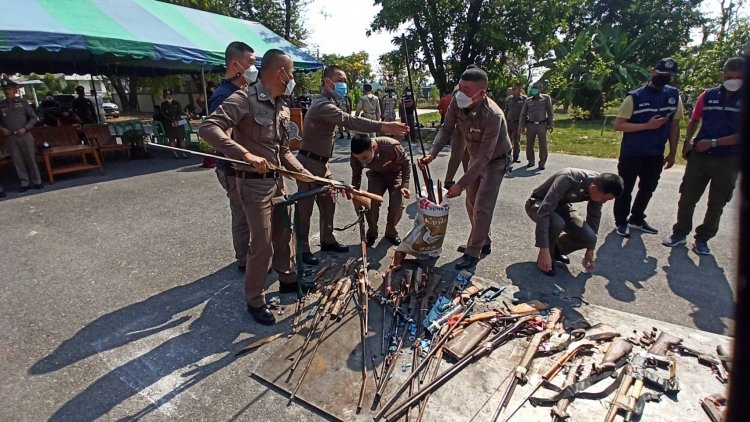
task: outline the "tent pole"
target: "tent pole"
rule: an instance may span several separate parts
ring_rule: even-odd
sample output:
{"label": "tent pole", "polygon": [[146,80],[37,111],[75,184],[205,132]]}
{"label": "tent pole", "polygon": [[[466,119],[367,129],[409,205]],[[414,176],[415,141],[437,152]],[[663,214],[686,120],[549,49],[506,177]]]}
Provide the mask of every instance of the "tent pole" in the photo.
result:
{"label": "tent pole", "polygon": [[207,104],[208,106],[208,100],[207,93],[205,75],[204,68],[205,67],[201,66],[201,76],[202,88],[204,100],[203,113],[207,115],[208,115]]}
{"label": "tent pole", "polygon": [[97,117],[97,123],[98,123],[102,121],[100,114],[97,97],[97,92],[93,72],[91,75],[90,73],[92,89],[91,92],[93,93],[94,101],[94,106],[96,111]]}
{"label": "tent pole", "polygon": [[32,93],[34,102],[36,107],[40,106],[39,105],[39,104],[36,91],[34,85],[31,85]]}

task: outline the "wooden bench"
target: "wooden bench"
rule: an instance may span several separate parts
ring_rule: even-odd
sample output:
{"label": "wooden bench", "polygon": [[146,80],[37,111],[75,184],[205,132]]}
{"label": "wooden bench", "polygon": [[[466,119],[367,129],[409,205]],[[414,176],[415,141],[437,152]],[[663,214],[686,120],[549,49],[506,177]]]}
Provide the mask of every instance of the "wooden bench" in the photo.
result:
{"label": "wooden bench", "polygon": [[[96,147],[81,142],[78,132],[75,127],[69,126],[64,126],[60,127],[38,127],[31,130],[37,146],[41,146],[46,142],[50,147],[40,149],[41,154],[45,164],[50,184],[54,183],[54,175],[80,171],[86,171],[91,169],[98,168],[101,174],[104,174],[103,167]],[[69,165],[53,167],[53,158],[63,156],[79,156],[83,162]],[[95,164],[87,162],[89,153],[93,157]]]}
{"label": "wooden bench", "polygon": [[84,125],[82,129],[83,131],[84,137],[89,145],[95,146],[103,164],[104,160],[103,153],[109,151],[125,151],[129,159],[130,156],[128,145],[117,143],[116,137],[112,135],[107,125],[97,124],[95,125]]}

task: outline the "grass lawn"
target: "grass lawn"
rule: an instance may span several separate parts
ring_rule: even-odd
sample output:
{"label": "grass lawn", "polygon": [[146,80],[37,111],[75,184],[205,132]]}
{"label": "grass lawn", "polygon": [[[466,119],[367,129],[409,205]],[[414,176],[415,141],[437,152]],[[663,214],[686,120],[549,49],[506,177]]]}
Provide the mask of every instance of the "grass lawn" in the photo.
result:
{"label": "grass lawn", "polygon": [[[608,118],[604,124],[602,120],[594,121],[572,121],[567,115],[555,115],[556,119],[554,131],[548,135],[548,147],[550,152],[601,158],[615,158],[619,157],[619,151],[622,134],[613,130],[613,117]],[[677,163],[685,164],[685,160],[679,155],[685,131],[685,122],[682,123],[680,143],[678,147]],[[423,141],[431,143],[437,132],[433,130],[422,130]],[[420,122],[427,127],[432,113],[420,117]],[[522,148],[525,148],[525,136],[522,136],[521,142]],[[440,116],[435,113],[437,117],[438,122]]]}

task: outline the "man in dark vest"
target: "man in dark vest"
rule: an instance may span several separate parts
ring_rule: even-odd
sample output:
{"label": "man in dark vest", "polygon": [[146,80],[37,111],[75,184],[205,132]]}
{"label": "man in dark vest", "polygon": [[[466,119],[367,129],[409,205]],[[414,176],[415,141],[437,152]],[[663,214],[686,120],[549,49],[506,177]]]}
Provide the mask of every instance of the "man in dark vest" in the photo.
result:
{"label": "man in dark vest", "polygon": [[[683,107],[678,89],[670,85],[674,76],[678,71],[677,63],[671,58],[663,58],[651,71],[651,78],[648,83],[631,91],[623,102],[614,123],[615,130],[623,132],[618,168],[618,174],[624,179],[624,190],[614,203],[614,214],[617,234],[624,237],[630,237],[629,229],[636,229],[646,233],[655,234],[659,232],[646,222],[645,210],[658,184],[662,168],[670,168],[674,165],[679,137],[679,121],[683,114]],[[638,179],[638,192],[631,206],[632,192]],[[669,154],[664,158],[664,147],[669,140]]]}
{"label": "man in dark vest", "polygon": [[[687,128],[683,149],[683,156],[688,160],[680,190],[680,199],[678,205],[677,221],[672,230],[672,234],[663,240],[663,245],[671,247],[686,243],[686,238],[692,228],[692,219],[696,205],[710,182],[710,186],[707,210],[702,224],[696,228],[695,242],[693,249],[697,254],[707,255],[711,252],[707,242],[716,235],[724,206],[732,197],[739,171],[739,143],[741,100],[743,93],[743,68],[746,61],[740,56],[727,60],[721,73],[722,85],[705,90],[698,98]],[[700,124],[700,129],[697,135],[693,137]]]}
{"label": "man in dark vest", "polygon": [[[208,99],[208,113],[214,113],[224,101],[237,91],[257,82],[259,72],[255,65],[256,59],[254,50],[244,42],[234,41],[229,44],[225,51],[226,72],[225,78],[221,80]],[[238,181],[236,172],[229,162],[220,159],[216,166],[216,173],[220,184],[225,190],[229,199],[233,244],[237,261],[237,267],[240,272],[245,272],[247,259],[249,253],[250,229],[243,207],[238,187]]]}

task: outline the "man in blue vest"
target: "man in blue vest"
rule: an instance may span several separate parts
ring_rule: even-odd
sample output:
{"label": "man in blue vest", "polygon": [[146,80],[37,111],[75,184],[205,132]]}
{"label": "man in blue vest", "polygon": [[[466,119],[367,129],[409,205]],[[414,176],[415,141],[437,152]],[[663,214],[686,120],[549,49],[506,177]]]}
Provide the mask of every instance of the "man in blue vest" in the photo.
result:
{"label": "man in blue vest", "polygon": [[[743,93],[743,68],[746,61],[740,57],[735,57],[726,61],[721,73],[722,85],[705,90],[698,98],[687,128],[683,149],[683,156],[688,160],[680,189],[680,199],[678,205],[677,221],[672,230],[672,234],[663,240],[663,245],[671,247],[686,243],[686,238],[692,228],[692,219],[696,205],[710,181],[708,207],[702,224],[696,228],[695,242],[693,249],[697,254],[707,255],[711,252],[707,242],[716,235],[724,206],[732,197],[739,171],[739,143],[741,100]],[[700,129],[697,135],[693,137],[700,124]]]}
{"label": "man in blue vest", "polygon": [[[212,113],[228,98],[238,90],[256,83],[259,72],[255,65],[256,59],[254,50],[244,42],[234,41],[229,44],[225,51],[226,72],[225,78],[221,80],[208,99],[208,114]],[[245,273],[247,258],[249,254],[250,234],[250,228],[244,210],[239,192],[237,188],[238,182],[236,171],[227,161],[219,160],[216,167],[216,174],[220,184],[226,192],[229,199],[233,243],[238,271]]]}
{"label": "man in blue vest", "polygon": [[[659,232],[645,221],[645,211],[658,183],[663,168],[669,169],[674,165],[679,137],[679,121],[683,114],[683,108],[678,89],[670,85],[674,76],[678,71],[677,63],[671,58],[663,58],[651,71],[651,78],[648,83],[631,91],[624,100],[618,113],[614,125],[614,129],[623,133],[618,164],[618,173],[624,181],[624,189],[621,195],[616,198],[614,204],[614,214],[617,234],[629,238],[629,229],[636,229],[646,233],[655,234]],[[632,192],[638,179],[638,192],[631,206]],[[664,148],[669,140],[669,154],[664,158]]]}

